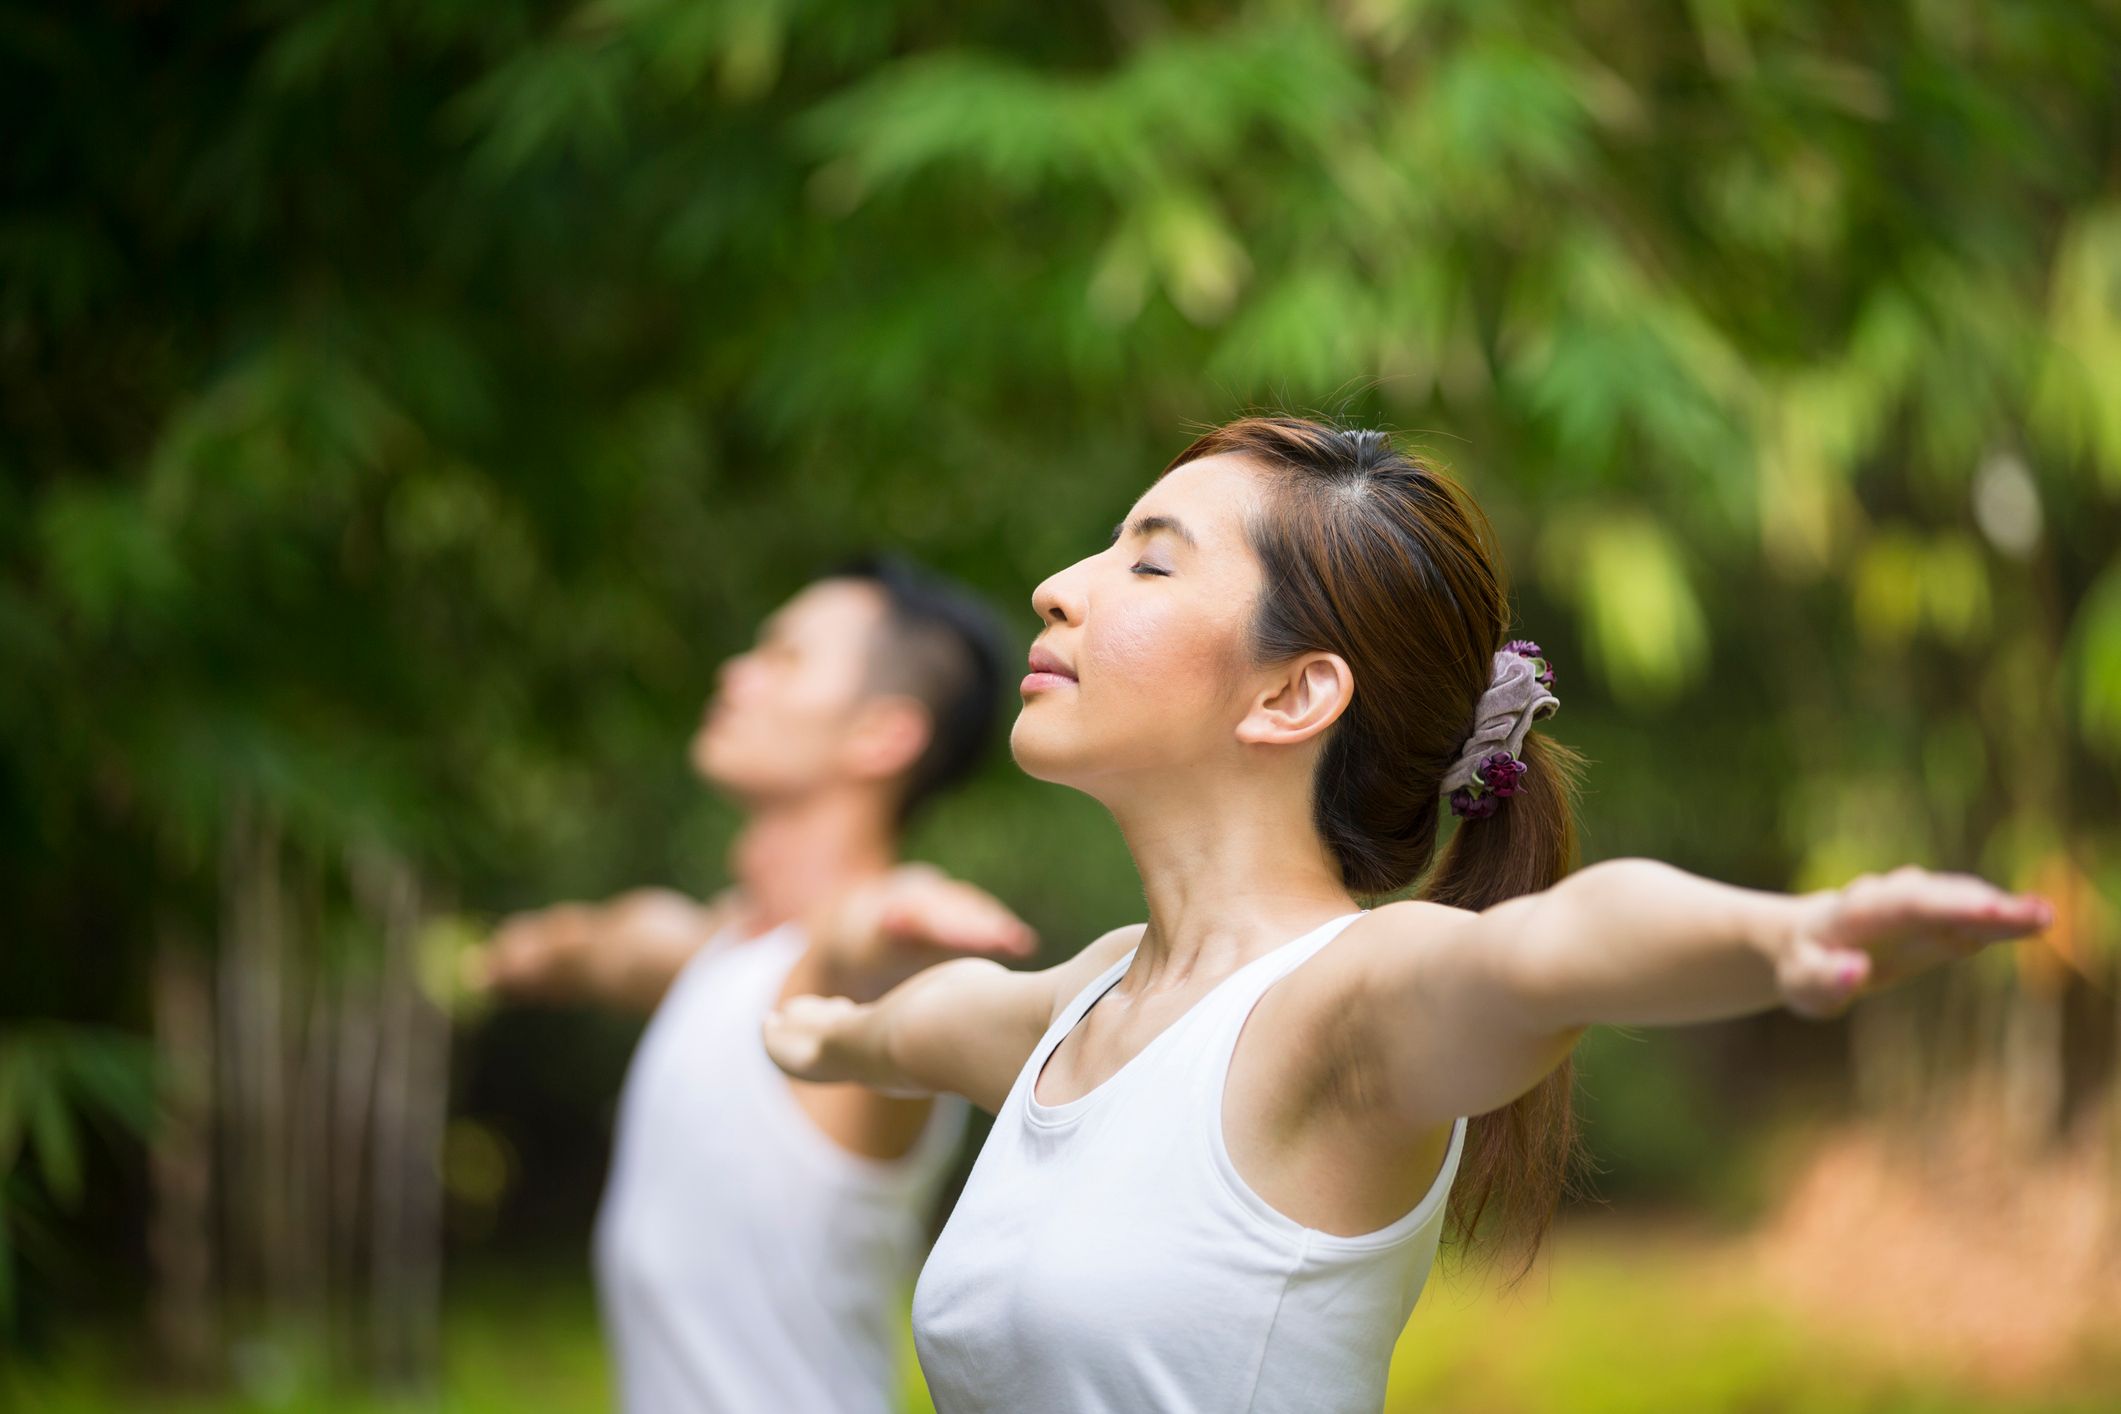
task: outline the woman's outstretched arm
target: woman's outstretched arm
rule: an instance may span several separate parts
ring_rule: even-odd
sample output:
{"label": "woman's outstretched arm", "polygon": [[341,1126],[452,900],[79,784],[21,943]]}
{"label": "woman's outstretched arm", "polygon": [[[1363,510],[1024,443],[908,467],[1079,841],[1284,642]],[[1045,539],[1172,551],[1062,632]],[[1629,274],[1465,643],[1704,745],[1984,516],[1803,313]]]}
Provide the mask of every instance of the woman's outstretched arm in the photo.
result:
{"label": "woman's outstretched arm", "polygon": [[1142,928],[1136,924],[1104,935],[1064,964],[1037,972],[1013,971],[987,958],[961,958],[930,966],[869,1003],[814,995],[791,997],[765,1018],[761,1033],[768,1053],[783,1071],[800,1080],[857,1082],[896,1096],[955,1092],[992,1113],[997,1110],[1062,1002],[1069,999],[1133,946]]}
{"label": "woman's outstretched arm", "polygon": [[1929,871],[1910,865],[1814,893],[1788,894],[1724,885],[1650,858],[1622,858],[1589,865],[1551,888],[1476,913],[1416,902],[1381,907],[1365,942],[1339,961],[1353,1024],[1350,1055],[1369,1091],[1411,1124],[1438,1124],[1505,1105],[1543,1079],[1591,1024],[1686,1025],[1787,1006],[1812,1018],[1836,1015],[1859,997],[1998,941],[2037,932],[2052,920],[2052,905],[2036,895],[2012,894],[1970,874]]}

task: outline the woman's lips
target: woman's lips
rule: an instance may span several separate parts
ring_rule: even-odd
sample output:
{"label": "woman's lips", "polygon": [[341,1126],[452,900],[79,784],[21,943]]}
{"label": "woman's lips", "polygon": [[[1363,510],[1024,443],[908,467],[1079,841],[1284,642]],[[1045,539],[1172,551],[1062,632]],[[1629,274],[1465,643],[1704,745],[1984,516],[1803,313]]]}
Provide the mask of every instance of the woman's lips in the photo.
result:
{"label": "woman's lips", "polygon": [[1075,686],[1076,680],[1071,667],[1046,648],[1034,645],[1030,651],[1028,664],[1030,671],[1020,685],[1022,692],[1027,694],[1063,686]]}

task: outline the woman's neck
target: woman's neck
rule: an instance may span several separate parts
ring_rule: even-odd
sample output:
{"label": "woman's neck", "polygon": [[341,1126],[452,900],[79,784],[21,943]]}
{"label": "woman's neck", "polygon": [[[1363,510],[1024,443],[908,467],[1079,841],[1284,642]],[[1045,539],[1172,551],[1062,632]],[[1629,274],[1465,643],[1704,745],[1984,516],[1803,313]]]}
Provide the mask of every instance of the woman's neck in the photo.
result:
{"label": "woman's neck", "polygon": [[1275,782],[1257,779],[1199,783],[1175,790],[1165,783],[1112,808],[1142,881],[1150,918],[1125,985],[1129,988],[1183,989],[1200,980],[1214,981],[1286,941],[1358,907],[1311,822],[1307,799]]}

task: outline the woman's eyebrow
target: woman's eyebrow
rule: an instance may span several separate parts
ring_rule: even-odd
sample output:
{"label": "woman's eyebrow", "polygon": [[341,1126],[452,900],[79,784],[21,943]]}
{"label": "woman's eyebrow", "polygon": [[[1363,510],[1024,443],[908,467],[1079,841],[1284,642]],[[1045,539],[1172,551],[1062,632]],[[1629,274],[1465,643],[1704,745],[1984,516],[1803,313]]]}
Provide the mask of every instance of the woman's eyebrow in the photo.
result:
{"label": "woman's eyebrow", "polygon": [[[1160,531],[1172,532],[1190,546],[1198,549],[1198,542],[1189,530],[1177,518],[1161,515],[1150,515],[1136,519],[1131,528],[1135,534],[1144,536]],[[1114,526],[1111,542],[1116,543],[1128,527],[1124,523]]]}

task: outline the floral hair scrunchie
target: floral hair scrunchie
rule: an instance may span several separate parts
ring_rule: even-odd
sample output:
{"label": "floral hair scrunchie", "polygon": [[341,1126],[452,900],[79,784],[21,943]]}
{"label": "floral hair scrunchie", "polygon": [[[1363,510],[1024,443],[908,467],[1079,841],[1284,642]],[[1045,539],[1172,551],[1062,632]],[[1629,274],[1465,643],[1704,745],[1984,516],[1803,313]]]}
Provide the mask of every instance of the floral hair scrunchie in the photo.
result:
{"label": "floral hair scrunchie", "polygon": [[1487,818],[1499,809],[1501,800],[1515,794],[1527,765],[1518,757],[1533,722],[1552,716],[1560,704],[1552,690],[1556,675],[1536,642],[1515,638],[1493,655],[1491,684],[1481,699],[1460,757],[1444,777],[1440,789],[1448,793],[1452,813],[1467,818]]}

